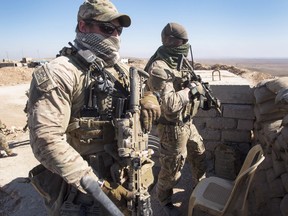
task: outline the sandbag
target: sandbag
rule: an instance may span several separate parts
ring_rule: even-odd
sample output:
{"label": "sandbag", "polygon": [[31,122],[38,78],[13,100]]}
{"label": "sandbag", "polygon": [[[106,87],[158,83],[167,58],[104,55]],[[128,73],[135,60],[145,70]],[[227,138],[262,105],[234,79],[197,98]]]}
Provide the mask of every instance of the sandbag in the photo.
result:
{"label": "sandbag", "polygon": [[281,89],[277,94],[275,100],[275,104],[286,104],[287,106],[288,102],[288,89]]}
{"label": "sandbag", "polygon": [[288,114],[287,111],[282,111],[271,113],[265,114],[261,114],[260,111],[256,105],[254,108],[254,112],[257,122],[261,122],[277,120],[282,119]]}
{"label": "sandbag", "polygon": [[282,121],[282,124],[280,125],[285,126],[288,124],[288,115],[284,116],[284,117]]}
{"label": "sandbag", "polygon": [[265,85],[263,86],[262,86],[255,88],[253,94],[254,92],[255,102],[256,104],[260,104],[269,100],[274,100],[276,96],[276,94],[268,89]]}
{"label": "sandbag", "polygon": [[280,104],[276,105],[274,100],[270,100],[260,104],[256,104],[257,109],[259,110],[260,114],[269,114],[279,112],[286,112],[288,115],[288,104]]}
{"label": "sandbag", "polygon": [[280,77],[275,79],[274,79],[270,81],[269,81],[265,84],[269,90],[277,94],[280,90],[284,88],[285,89],[287,89],[288,87],[288,77]]}

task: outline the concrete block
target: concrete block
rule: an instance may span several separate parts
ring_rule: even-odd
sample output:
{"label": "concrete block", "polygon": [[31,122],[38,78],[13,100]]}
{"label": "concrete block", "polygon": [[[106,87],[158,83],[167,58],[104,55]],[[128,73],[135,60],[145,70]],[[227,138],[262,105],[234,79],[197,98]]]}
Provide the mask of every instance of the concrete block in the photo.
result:
{"label": "concrete block", "polygon": [[239,119],[238,122],[237,126],[237,130],[253,130],[254,126],[254,120],[247,120]]}
{"label": "concrete block", "polygon": [[213,95],[218,98],[221,102],[222,103],[226,103],[249,104],[253,104],[254,98],[253,94],[253,90],[250,86],[249,82],[245,79],[230,72],[225,70],[220,70],[220,80],[218,75],[212,75],[213,70],[196,70],[195,73],[201,76],[203,81],[208,82],[212,91]]}
{"label": "concrete block", "polygon": [[207,118],[195,118],[194,116],[193,121],[194,124],[198,130],[203,130],[207,127],[206,124],[208,120]]}
{"label": "concrete block", "polygon": [[226,131],[222,131],[222,136],[221,140],[225,142],[251,142],[251,131],[247,131],[231,130],[224,130]]}
{"label": "concrete block", "polygon": [[204,143],[206,150],[214,152],[215,148],[223,142],[217,141],[204,141]]}
{"label": "concrete block", "polygon": [[213,109],[213,108],[209,110],[205,110],[199,109],[197,113],[194,118],[197,117],[208,117],[210,118],[218,116],[220,114],[215,110],[217,109]]}
{"label": "concrete block", "polygon": [[207,119],[206,124],[207,128],[216,129],[221,129],[219,130],[226,129],[236,129],[237,121],[236,119],[230,118],[225,118],[218,117],[214,118]]}
{"label": "concrete block", "polygon": [[204,140],[205,141],[220,141],[221,139],[221,131],[219,130],[215,130],[204,128],[206,129],[200,130],[199,131],[199,132]]}
{"label": "concrete block", "polygon": [[254,111],[254,107],[251,105],[231,104],[226,104],[224,105],[223,106],[223,117],[230,118],[244,119],[253,120],[255,119]]}

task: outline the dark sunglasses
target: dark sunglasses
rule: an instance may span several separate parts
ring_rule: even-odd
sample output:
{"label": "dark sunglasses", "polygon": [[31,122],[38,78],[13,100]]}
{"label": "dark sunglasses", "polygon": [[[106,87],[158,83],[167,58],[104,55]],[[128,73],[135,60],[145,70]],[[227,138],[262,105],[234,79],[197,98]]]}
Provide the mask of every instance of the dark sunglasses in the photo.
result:
{"label": "dark sunglasses", "polygon": [[118,35],[121,35],[123,28],[122,26],[115,26],[114,24],[106,22],[101,22],[93,20],[85,20],[86,23],[91,24],[96,24],[103,33],[111,35],[113,34],[115,30],[117,31]]}

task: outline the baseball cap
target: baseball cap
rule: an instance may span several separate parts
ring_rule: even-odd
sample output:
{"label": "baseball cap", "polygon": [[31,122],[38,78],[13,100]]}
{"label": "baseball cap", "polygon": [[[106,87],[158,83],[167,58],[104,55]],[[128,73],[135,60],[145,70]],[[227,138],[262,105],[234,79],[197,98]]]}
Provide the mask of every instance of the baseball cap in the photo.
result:
{"label": "baseball cap", "polygon": [[109,22],[115,19],[118,19],[121,26],[125,27],[129,27],[131,24],[131,20],[129,16],[124,14],[119,13],[116,8],[110,1],[106,0],[86,0],[79,8],[77,19],[78,21],[82,20],[93,19],[97,21],[108,22]]}
{"label": "baseball cap", "polygon": [[166,25],[162,31],[161,36],[163,37],[161,38],[168,37],[174,37],[178,39],[188,40],[188,36],[187,32],[183,26],[177,23],[175,23],[171,22]]}

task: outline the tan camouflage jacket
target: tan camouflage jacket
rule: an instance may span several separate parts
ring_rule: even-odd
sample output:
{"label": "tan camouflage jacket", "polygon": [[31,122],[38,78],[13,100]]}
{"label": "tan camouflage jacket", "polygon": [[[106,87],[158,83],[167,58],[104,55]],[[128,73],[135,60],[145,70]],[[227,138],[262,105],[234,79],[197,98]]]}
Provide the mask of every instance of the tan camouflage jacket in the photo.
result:
{"label": "tan camouflage jacket", "polygon": [[47,168],[51,171],[58,174],[64,178],[67,183],[71,184],[80,190],[84,192],[80,185],[80,181],[83,176],[87,174],[92,176],[96,180],[98,180],[88,163],[80,155],[87,154],[94,149],[92,145],[79,143],[74,138],[73,142],[68,143],[66,134],[68,125],[72,119],[79,117],[79,113],[85,101],[85,82],[92,82],[87,77],[84,72],[74,65],[68,57],[62,56],[39,68],[34,72],[29,92],[30,92],[28,107],[28,122],[30,133],[31,144],[35,157]]}
{"label": "tan camouflage jacket", "polygon": [[173,122],[177,122],[182,121],[186,114],[187,106],[191,106],[191,103],[189,103],[189,88],[179,89],[179,82],[181,79],[181,75],[179,71],[171,69],[163,60],[157,60],[153,62],[148,71],[150,75],[148,82],[148,86],[151,90],[159,93],[161,100],[161,115],[165,117],[166,120]]}

